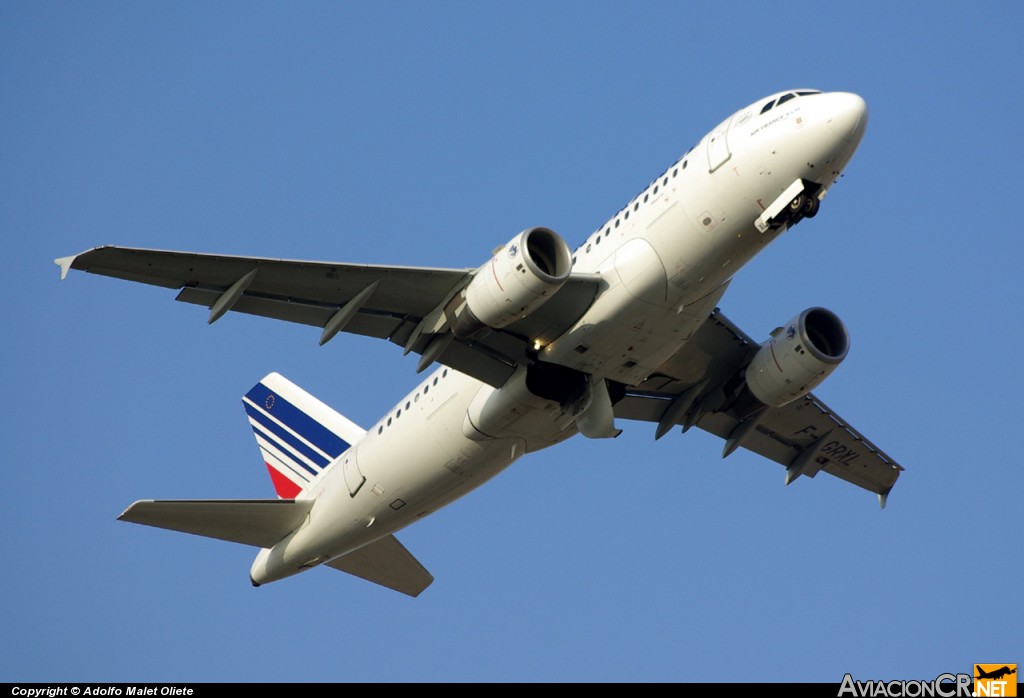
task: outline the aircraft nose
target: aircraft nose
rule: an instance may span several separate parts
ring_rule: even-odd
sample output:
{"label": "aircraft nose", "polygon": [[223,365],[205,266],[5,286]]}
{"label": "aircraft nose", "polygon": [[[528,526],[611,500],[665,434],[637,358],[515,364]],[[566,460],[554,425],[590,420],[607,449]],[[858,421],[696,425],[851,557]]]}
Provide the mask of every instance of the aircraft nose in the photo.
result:
{"label": "aircraft nose", "polygon": [[828,94],[829,104],[829,112],[828,123],[831,130],[846,142],[854,146],[858,145],[864,134],[868,119],[868,112],[865,100],[857,94],[845,92],[837,92]]}

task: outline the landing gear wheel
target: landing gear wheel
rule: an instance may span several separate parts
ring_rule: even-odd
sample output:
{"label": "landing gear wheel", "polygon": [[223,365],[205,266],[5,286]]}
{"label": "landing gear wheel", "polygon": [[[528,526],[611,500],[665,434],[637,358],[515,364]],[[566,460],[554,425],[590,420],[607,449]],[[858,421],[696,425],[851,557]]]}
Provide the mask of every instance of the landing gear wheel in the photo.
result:
{"label": "landing gear wheel", "polygon": [[803,207],[803,217],[808,218],[813,218],[818,212],[820,205],[820,200],[814,196],[810,196],[806,198]]}
{"label": "landing gear wheel", "polygon": [[807,198],[802,192],[789,202],[782,217],[786,224],[790,227],[794,226],[800,222],[804,217],[804,211],[806,204]]}
{"label": "landing gear wheel", "polygon": [[803,211],[807,197],[802,193],[794,198],[788,205],[788,212],[792,215],[798,215]]}

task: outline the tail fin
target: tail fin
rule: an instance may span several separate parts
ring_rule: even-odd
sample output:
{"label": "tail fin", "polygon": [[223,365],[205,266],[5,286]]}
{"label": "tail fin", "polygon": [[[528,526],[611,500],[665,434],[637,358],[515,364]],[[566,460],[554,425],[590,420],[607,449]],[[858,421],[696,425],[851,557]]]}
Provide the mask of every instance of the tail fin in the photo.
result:
{"label": "tail fin", "polygon": [[364,436],[364,430],[279,374],[271,373],[265,377],[244,396],[243,404],[278,497],[292,499],[305,489],[339,456]]}

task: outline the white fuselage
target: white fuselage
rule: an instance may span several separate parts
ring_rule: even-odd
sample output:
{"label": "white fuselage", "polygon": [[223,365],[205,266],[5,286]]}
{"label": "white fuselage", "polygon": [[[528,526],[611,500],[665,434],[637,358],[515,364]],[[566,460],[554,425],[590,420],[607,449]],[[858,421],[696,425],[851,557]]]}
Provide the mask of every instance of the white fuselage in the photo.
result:
{"label": "white fuselage", "polygon": [[[588,238],[573,254],[573,271],[599,274],[603,283],[590,309],[562,336],[537,338],[538,359],[630,385],[641,383],[679,349],[712,311],[735,273],[786,228],[784,224],[761,232],[754,222],[798,179],[803,179],[820,199],[845,167],[859,143],[867,120],[863,99],[850,93],[808,93],[786,99],[782,92],[739,110],[705,137]],[[253,581],[261,584],[288,576],[347,553],[402,528],[481,485],[525,453],[548,447],[577,433],[573,416],[557,403],[530,395],[521,369],[499,389],[449,368],[441,367],[423,381],[322,474],[300,497],[316,499],[306,522],[272,549],[262,550],[250,570]],[[366,480],[353,496],[350,484],[355,476]]]}

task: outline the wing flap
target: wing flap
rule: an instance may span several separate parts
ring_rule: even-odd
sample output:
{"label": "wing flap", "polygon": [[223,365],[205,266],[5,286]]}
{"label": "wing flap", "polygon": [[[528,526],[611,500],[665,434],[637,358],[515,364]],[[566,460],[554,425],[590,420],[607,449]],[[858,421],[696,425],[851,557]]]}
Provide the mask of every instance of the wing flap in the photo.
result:
{"label": "wing flap", "polygon": [[423,566],[393,535],[389,535],[357,550],[324,564],[333,568],[411,596],[416,597],[433,582],[434,578]]}
{"label": "wing flap", "polygon": [[270,548],[298,527],[312,506],[312,500],[141,500],[132,504],[119,516],[117,520],[140,524],[263,548]]}
{"label": "wing flap", "polygon": [[[794,470],[787,473],[787,483],[801,475],[812,477],[822,471],[885,497],[893,487],[903,468],[812,394],[780,408],[768,408],[751,431],[742,439],[740,446]],[[615,416],[623,418],[657,423],[670,402],[669,398],[635,394],[627,396],[615,406]],[[727,440],[734,434],[740,422],[729,414],[714,412],[701,416],[696,423],[699,428]],[[800,456],[810,448],[818,448],[807,464],[800,463]]]}
{"label": "wing flap", "polygon": [[[758,422],[756,427],[741,445],[745,448],[788,467],[799,467],[800,471],[792,471],[786,479],[790,482],[801,474],[812,478],[821,470],[879,495],[888,495],[903,468],[812,394],[779,408],[769,409]],[[738,422],[722,413],[699,420],[696,425],[727,440]],[[799,462],[799,456],[813,447],[815,453],[807,464]]]}
{"label": "wing flap", "polygon": [[[233,311],[316,327],[323,327],[337,310],[335,306],[311,303],[296,299],[281,299],[248,295],[244,295],[231,307]],[[403,318],[382,314],[375,314],[368,312],[359,312],[345,326],[345,332],[383,339],[389,338],[403,322]],[[175,300],[210,308],[222,294],[219,290],[190,287],[186,287],[181,290]]]}

